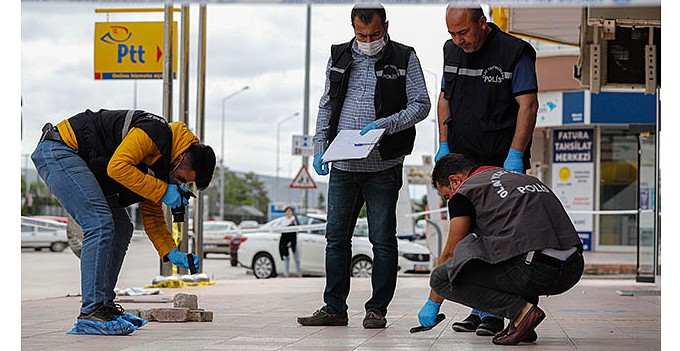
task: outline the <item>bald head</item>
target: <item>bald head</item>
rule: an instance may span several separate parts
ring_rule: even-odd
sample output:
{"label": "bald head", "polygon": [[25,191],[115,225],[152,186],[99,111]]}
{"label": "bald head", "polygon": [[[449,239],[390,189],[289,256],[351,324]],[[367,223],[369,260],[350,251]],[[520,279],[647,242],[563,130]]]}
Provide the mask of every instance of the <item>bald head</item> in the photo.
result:
{"label": "bald head", "polygon": [[482,47],[491,29],[487,24],[484,14],[481,7],[471,8],[464,8],[448,6],[446,12],[446,22],[448,31],[452,38],[455,44],[467,53],[477,52]]}

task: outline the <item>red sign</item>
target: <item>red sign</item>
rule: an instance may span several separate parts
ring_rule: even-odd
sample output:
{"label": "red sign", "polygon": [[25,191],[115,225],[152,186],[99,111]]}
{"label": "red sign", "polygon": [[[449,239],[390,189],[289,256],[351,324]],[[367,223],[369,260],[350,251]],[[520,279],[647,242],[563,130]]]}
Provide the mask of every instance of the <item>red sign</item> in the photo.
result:
{"label": "red sign", "polygon": [[316,184],[311,177],[305,164],[303,164],[299,172],[290,185],[290,188],[313,189],[317,188]]}

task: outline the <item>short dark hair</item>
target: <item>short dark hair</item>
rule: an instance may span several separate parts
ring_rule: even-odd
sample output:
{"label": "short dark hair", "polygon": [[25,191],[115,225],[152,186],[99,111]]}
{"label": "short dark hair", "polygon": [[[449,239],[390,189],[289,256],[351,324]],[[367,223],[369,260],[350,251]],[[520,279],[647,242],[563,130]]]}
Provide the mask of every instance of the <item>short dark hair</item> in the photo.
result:
{"label": "short dark hair", "polygon": [[386,12],[384,8],[381,4],[356,4],[353,8],[351,12],[351,23],[354,28],[354,20],[357,16],[365,24],[369,24],[373,18],[375,14],[378,14],[381,20],[382,25],[384,26],[386,22]]}
{"label": "short dark hair", "polygon": [[185,157],[189,167],[196,172],[196,177],[195,182],[196,186],[199,190],[203,190],[208,187],[212,179],[216,163],[216,159],[214,151],[210,146],[200,143],[194,143],[187,149]]}
{"label": "short dark hair", "polygon": [[465,9],[469,12],[470,16],[470,18],[474,21],[478,20],[485,15],[481,5],[479,5],[475,7],[463,7],[457,6],[454,4],[449,4],[447,7],[447,12],[449,9],[456,8],[460,8]]}
{"label": "short dark hair", "polygon": [[449,175],[462,174],[469,174],[472,170],[477,168],[479,166],[465,155],[456,153],[452,153],[444,156],[435,164],[432,174],[432,186],[436,188],[437,184],[447,184]]}
{"label": "short dark hair", "polygon": [[472,19],[476,21],[477,19],[478,21],[481,17],[485,16],[482,8],[481,5],[480,6],[468,8],[468,10]]}

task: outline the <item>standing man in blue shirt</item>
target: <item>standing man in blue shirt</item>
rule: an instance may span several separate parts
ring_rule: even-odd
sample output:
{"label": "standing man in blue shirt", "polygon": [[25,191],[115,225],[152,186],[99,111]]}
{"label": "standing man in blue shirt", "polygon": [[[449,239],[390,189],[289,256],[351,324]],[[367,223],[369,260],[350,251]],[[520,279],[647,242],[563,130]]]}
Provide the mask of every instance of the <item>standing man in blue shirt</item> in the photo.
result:
{"label": "standing man in blue shirt", "polygon": [[[446,12],[446,24],[451,37],[444,45],[444,69],[442,85],[438,106],[439,137],[440,146],[435,158],[436,162],[449,152],[464,154],[478,164],[501,167],[523,174],[529,167],[531,138],[535,125],[538,106],[535,64],[536,53],[529,43],[501,31],[495,24],[487,22],[481,7],[467,8],[458,8],[448,5]],[[503,318],[473,309],[470,315],[461,322],[456,322],[452,326],[455,331],[474,332],[478,335],[493,335],[503,329]]]}
{"label": "standing man in blue shirt", "polygon": [[[385,9],[380,5],[356,5],[350,14],[355,37],[348,42],[332,46],[326,72],[325,90],[320,102],[314,145],[315,155],[313,164],[317,175],[330,175],[328,195],[328,219],[326,231],[326,285],[323,296],[324,305],[310,316],[298,318],[298,323],[305,326],[348,325],[347,300],[350,289],[351,265],[352,261],[351,242],[354,228],[361,208],[366,203],[369,229],[369,239],[373,247],[372,296],[365,304],[366,315],[363,321],[363,328],[384,328],[387,322],[385,316],[396,287],[398,258],[396,231],[396,206],[402,182],[402,169],[405,156],[412,152],[415,139],[415,124],[427,117],[431,106],[420,63],[413,48],[393,41],[389,36]],[[362,135],[375,128],[387,129],[380,143],[366,159],[334,162],[332,166],[322,163],[322,155],[339,130],[360,130]]]}

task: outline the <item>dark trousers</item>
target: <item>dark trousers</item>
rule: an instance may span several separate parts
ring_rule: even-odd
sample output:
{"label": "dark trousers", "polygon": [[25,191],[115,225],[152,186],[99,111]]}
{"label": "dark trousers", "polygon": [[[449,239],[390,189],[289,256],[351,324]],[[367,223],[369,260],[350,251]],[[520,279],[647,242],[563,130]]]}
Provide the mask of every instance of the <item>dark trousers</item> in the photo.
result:
{"label": "dark trousers", "polygon": [[297,232],[287,232],[281,234],[279,245],[279,251],[282,261],[284,258],[289,256],[289,247],[295,254],[296,250],[296,242]]}
{"label": "dark trousers", "polygon": [[374,309],[385,315],[396,289],[398,258],[398,250],[396,232],[396,208],[399,192],[402,185],[402,166],[398,165],[383,171],[375,172],[346,172],[333,168],[330,173],[328,196],[328,217],[326,233],[326,255],[325,259],[326,283],[324,294],[324,302],[331,311],[345,316],[348,308],[346,302],[350,288],[352,253],[352,238],[358,215],[364,203],[366,204],[369,233],[369,240],[372,244],[373,262],[371,279],[372,289],[372,296],[365,304],[365,310]]}
{"label": "dark trousers", "polygon": [[576,252],[561,264],[555,264],[542,262],[535,259],[529,264],[525,262],[526,254],[495,264],[491,264],[476,260],[471,261],[465,264],[452,282],[449,277],[446,264],[439,266],[431,273],[430,286],[438,295],[446,299],[477,309],[502,316],[511,320],[517,317],[527,302],[537,304],[539,295],[556,295],[565,292],[571,288],[579,281],[584,269],[584,260],[580,252]]}

